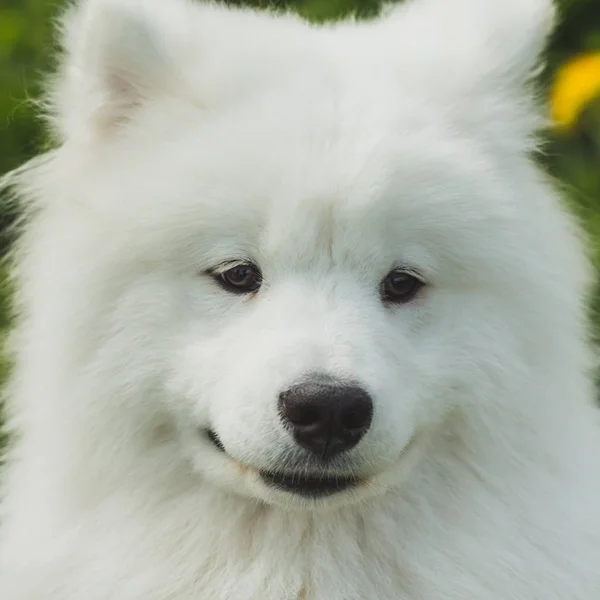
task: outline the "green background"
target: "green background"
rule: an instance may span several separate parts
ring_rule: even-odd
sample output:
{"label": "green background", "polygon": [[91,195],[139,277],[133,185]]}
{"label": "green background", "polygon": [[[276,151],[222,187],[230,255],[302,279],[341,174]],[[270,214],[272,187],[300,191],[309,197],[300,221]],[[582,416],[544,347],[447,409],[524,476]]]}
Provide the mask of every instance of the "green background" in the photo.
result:
{"label": "green background", "polygon": [[[40,151],[45,143],[43,127],[37,116],[33,100],[39,97],[40,74],[50,68],[54,49],[52,21],[62,8],[60,0],[52,2],[45,0],[0,0],[0,174],[10,171]],[[600,268],[600,100],[591,103],[582,115],[576,127],[567,133],[548,132],[544,155],[540,159],[548,170],[563,181],[570,202],[581,217],[591,236],[596,264]],[[551,43],[547,70],[542,78],[545,83],[551,82],[558,67],[580,52],[600,51],[600,0],[560,0],[561,23]],[[293,2],[266,3],[261,0],[234,0],[234,4],[247,4],[257,6],[293,7],[306,17],[315,20],[333,19],[349,13],[368,16],[377,12],[380,3],[375,0],[305,0]],[[0,253],[5,254],[11,244],[10,224],[17,215],[5,197],[0,197]],[[0,273],[0,333],[9,326],[7,306],[8,291]],[[593,321],[600,332],[600,310],[600,287],[594,298]],[[0,362],[0,382],[8,369],[5,362]]]}

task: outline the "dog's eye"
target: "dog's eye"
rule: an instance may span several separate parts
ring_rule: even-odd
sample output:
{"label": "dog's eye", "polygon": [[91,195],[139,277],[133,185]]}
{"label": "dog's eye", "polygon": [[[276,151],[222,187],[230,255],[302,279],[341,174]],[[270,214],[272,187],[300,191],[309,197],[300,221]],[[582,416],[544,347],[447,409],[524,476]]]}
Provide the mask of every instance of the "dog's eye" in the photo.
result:
{"label": "dog's eye", "polygon": [[262,276],[258,267],[250,263],[243,263],[234,266],[226,270],[219,273],[215,273],[214,276],[217,281],[225,290],[233,293],[242,294],[250,293],[254,292],[260,288],[262,281]]}
{"label": "dog's eye", "polygon": [[402,304],[409,302],[416,296],[420,289],[424,286],[424,282],[413,272],[403,269],[395,269],[389,273],[382,282],[380,291],[382,299],[387,302]]}

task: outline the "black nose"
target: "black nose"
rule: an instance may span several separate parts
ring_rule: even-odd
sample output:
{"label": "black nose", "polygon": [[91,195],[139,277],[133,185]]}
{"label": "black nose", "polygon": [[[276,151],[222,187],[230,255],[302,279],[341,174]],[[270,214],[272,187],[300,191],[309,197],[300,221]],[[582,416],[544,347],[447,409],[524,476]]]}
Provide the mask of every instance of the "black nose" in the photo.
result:
{"label": "black nose", "polygon": [[325,459],[353,448],[367,432],[371,424],[373,413],[373,402],[368,393],[358,386],[344,385],[329,379],[315,379],[295,386],[279,395],[279,408],[282,420],[291,430],[297,443],[304,448]]}

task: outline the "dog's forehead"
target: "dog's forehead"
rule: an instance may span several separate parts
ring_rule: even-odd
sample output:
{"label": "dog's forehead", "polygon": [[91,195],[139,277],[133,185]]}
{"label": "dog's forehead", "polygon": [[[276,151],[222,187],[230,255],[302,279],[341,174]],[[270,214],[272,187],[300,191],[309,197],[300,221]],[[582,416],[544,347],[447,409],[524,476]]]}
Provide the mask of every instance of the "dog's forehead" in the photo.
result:
{"label": "dog's forehead", "polygon": [[[344,113],[342,117],[330,108],[308,108],[311,118],[282,119],[281,123],[253,121],[254,134],[237,138],[236,145],[225,152],[231,159],[222,170],[215,187],[244,182],[228,195],[236,211],[229,218],[247,223],[250,217],[255,223],[246,230],[269,256],[287,251],[297,255],[302,248],[322,248],[330,252],[344,245],[363,254],[367,248],[380,247],[399,235],[419,238],[443,228],[459,233],[461,225],[474,218],[480,221],[503,211],[503,205],[495,199],[486,200],[489,171],[493,168],[476,146],[465,140],[450,137],[431,126],[426,129],[408,121],[395,119],[392,114],[386,122],[377,122],[377,110],[370,109],[362,114]],[[324,113],[330,113],[331,119],[320,121]]]}
{"label": "dog's forehead", "polygon": [[[174,253],[182,244],[199,249],[193,252],[211,262],[253,255],[271,263],[288,264],[325,257],[338,261],[367,262],[391,262],[412,245],[424,243],[460,247],[461,231],[474,232],[473,223],[479,224],[503,210],[502,202],[487,198],[490,167],[484,156],[468,138],[452,135],[434,113],[427,120],[415,105],[408,113],[393,98],[373,104],[374,94],[325,82],[321,78],[304,87],[293,85],[212,116],[209,120],[195,110],[173,117],[168,126],[152,122],[144,134],[150,142],[132,155],[142,164],[136,174],[133,168],[118,181],[115,199],[134,187],[142,205],[153,204],[152,212],[138,206],[126,213],[135,220],[134,227],[149,229],[136,237],[150,240],[155,248],[157,235],[170,237]],[[169,140],[169,154],[166,158],[165,138]],[[109,167],[119,157],[111,153]],[[128,203],[116,202],[118,212]],[[122,150],[131,156],[126,144]]]}

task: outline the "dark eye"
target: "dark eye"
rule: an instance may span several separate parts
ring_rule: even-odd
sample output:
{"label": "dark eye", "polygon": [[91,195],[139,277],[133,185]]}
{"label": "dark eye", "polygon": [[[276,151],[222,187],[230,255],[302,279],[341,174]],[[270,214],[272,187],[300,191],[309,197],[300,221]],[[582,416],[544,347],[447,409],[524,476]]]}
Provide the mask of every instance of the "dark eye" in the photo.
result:
{"label": "dark eye", "polygon": [[387,302],[402,304],[409,302],[416,296],[420,289],[424,286],[424,282],[415,274],[407,270],[401,269],[395,269],[388,274],[381,284],[381,295],[383,300]]}
{"label": "dark eye", "polygon": [[219,284],[227,291],[238,294],[245,294],[254,292],[260,288],[262,281],[262,276],[258,267],[250,263],[243,263],[234,266],[224,271],[214,273],[213,275]]}

